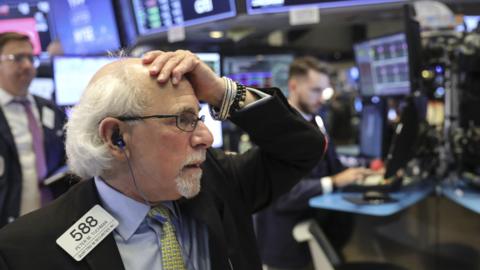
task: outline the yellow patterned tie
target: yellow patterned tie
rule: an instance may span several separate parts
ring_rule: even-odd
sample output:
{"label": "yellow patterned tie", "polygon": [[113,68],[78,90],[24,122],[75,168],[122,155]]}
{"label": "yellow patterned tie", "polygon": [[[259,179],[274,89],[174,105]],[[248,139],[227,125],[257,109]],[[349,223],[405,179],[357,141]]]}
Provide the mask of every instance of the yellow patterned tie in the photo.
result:
{"label": "yellow patterned tie", "polygon": [[180,246],[175,233],[175,229],[172,223],[171,219],[171,215],[169,210],[163,206],[156,206],[149,211],[148,215],[153,219],[157,221],[162,224],[163,233],[161,237],[161,246],[162,260],[163,270],[186,270],[184,263]]}

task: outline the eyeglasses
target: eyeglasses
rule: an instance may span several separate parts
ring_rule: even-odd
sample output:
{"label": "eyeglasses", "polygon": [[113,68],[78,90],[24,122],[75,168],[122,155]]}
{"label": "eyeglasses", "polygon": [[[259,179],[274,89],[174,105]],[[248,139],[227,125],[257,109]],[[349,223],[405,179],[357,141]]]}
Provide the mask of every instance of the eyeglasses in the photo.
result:
{"label": "eyeglasses", "polygon": [[17,64],[23,63],[26,60],[33,64],[34,67],[38,67],[40,63],[39,59],[37,56],[30,54],[26,54],[20,53],[22,54],[8,54],[0,55],[0,61],[12,61],[16,63]]}
{"label": "eyeglasses", "polygon": [[199,121],[205,122],[205,116],[203,115],[199,117],[194,113],[190,112],[183,112],[177,115],[160,115],[138,116],[123,116],[117,117],[118,120],[125,121],[131,121],[148,119],[153,118],[160,118],[158,119],[167,118],[176,118],[176,126],[181,130],[186,132],[190,132],[194,131]]}

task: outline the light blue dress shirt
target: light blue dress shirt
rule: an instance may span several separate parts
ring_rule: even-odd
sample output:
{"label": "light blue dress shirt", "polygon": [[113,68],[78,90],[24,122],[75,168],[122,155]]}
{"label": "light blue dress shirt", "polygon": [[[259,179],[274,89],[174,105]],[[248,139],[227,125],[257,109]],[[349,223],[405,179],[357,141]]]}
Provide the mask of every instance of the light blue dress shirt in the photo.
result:
{"label": "light blue dress shirt", "polygon": [[[114,230],[113,235],[120,253],[122,260],[126,270],[143,270],[162,269],[161,248],[161,241],[162,229],[160,224],[147,216],[150,206],[131,199],[108,185],[98,177],[95,177],[95,184],[99,193],[102,204],[106,211],[110,213],[119,222],[119,226]],[[208,232],[206,226],[195,220],[182,214],[179,208],[172,202],[167,202],[163,204],[172,211],[173,215],[172,221],[176,229],[177,238],[180,243],[185,263],[188,270],[210,270],[210,261],[208,243]]]}

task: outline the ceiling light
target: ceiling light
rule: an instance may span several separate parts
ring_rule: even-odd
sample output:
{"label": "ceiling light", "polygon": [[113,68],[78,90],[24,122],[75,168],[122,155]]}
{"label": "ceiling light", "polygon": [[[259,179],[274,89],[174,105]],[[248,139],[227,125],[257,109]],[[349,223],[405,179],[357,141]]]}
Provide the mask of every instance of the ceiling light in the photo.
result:
{"label": "ceiling light", "polygon": [[216,39],[223,38],[224,35],[222,31],[211,31],[209,34],[210,37]]}

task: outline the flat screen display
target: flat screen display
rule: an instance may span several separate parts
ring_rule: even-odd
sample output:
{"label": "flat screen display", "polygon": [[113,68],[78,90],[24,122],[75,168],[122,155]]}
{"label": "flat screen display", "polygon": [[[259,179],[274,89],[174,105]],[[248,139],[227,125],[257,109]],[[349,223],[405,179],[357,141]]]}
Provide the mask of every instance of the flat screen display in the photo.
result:
{"label": "flat screen display", "polygon": [[47,50],[47,47],[51,41],[51,34],[49,24],[49,17],[50,6],[48,1],[39,1],[35,3],[20,2],[17,4],[0,4],[0,32],[12,31],[24,33],[28,35],[33,45],[34,54],[38,55]]}
{"label": "flat screen display", "polygon": [[464,16],[463,18],[464,24],[460,25],[456,28],[457,31],[464,32],[471,32],[477,29],[478,25],[480,21],[480,16]]}
{"label": "flat screen display", "polygon": [[370,96],[405,95],[410,93],[411,87],[409,72],[408,51],[408,47],[405,34],[402,33],[374,39],[354,45],[355,56],[360,75],[360,91],[363,96]]}
{"label": "flat screen display", "polygon": [[156,32],[165,31],[170,27],[177,26],[188,26],[207,22],[232,17],[236,15],[235,0],[161,0],[157,1],[151,0],[132,0],[133,8],[138,30],[141,35],[144,35]]}
{"label": "flat screen display", "polygon": [[391,3],[400,2],[404,2],[404,0],[246,0],[247,10],[248,14],[259,14],[263,13],[284,12],[288,11],[294,8],[310,8],[314,7],[321,8],[333,8],[353,6],[374,4]]}
{"label": "flat screen display", "polygon": [[32,81],[29,87],[29,92],[34,95],[39,96],[45,99],[49,100],[53,100],[54,86],[54,80],[51,78],[47,78],[37,77],[32,80]]}
{"label": "flat screen display", "polygon": [[279,87],[286,96],[288,92],[288,76],[289,66],[293,60],[293,55],[257,55],[255,56],[232,56],[223,58],[223,75],[228,77],[242,84],[247,86],[264,88],[271,87]]}
{"label": "flat screen display", "polygon": [[223,146],[223,139],[222,122],[220,121],[214,120],[211,116],[209,109],[209,105],[207,104],[201,104],[201,109],[199,113],[199,115],[204,115],[205,117],[205,124],[208,128],[212,134],[213,136],[214,141],[213,142],[212,147],[217,148],[219,148]]}
{"label": "flat screen display", "polygon": [[373,105],[364,105],[361,117],[360,144],[360,153],[365,156],[373,158],[381,158],[382,154],[383,132],[383,121],[382,112],[379,106]]}
{"label": "flat screen display", "polygon": [[110,0],[56,0],[52,7],[52,12],[55,17],[54,23],[57,35],[62,44],[65,55],[105,54],[108,50],[116,50],[120,48],[120,43],[117,26],[113,10],[112,4]]}
{"label": "flat screen display", "polygon": [[88,83],[95,73],[103,66],[118,59],[109,57],[55,57],[53,63],[55,83],[55,100],[57,105],[62,106],[71,106],[77,104]]}
{"label": "flat screen display", "polygon": [[221,73],[220,63],[220,54],[216,53],[195,53],[200,59],[200,60],[204,62],[218,75],[222,74]]}

